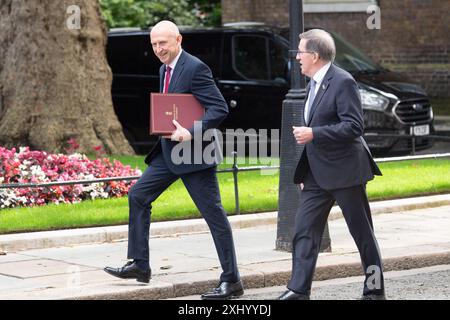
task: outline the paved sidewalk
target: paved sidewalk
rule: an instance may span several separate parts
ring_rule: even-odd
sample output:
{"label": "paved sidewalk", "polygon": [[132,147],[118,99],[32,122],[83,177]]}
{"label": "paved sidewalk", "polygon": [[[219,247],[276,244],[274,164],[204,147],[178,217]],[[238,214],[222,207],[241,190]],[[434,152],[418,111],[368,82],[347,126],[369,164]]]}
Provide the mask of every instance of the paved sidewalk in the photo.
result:
{"label": "paved sidewalk", "polygon": [[[91,229],[59,231],[54,238],[48,233],[23,234],[11,236],[0,236],[0,247],[8,252],[0,257],[0,299],[160,299],[199,294],[216,285],[220,270],[210,233],[202,229],[203,221],[190,220],[170,223],[153,223],[152,228],[151,253],[152,279],[149,284],[141,284],[133,280],[123,280],[112,277],[103,271],[104,266],[122,266],[126,260],[126,234],[120,234],[113,240],[114,228],[119,229],[125,227],[103,228],[101,232],[93,233]],[[400,270],[440,264],[450,264],[450,195],[435,196],[371,203],[374,214],[374,226],[385,263],[385,270]],[[255,288],[286,284],[290,276],[291,264],[291,254],[274,250],[276,234],[276,212],[232,217],[238,261],[245,288]],[[322,280],[361,274],[359,255],[345,224],[338,211],[334,209],[329,224],[333,252],[320,254],[315,280]],[[86,232],[91,238],[99,237],[99,233],[112,242],[89,244],[68,244],[62,240],[64,232],[74,242],[74,231],[80,234]],[[39,244],[41,249],[26,249],[25,242]],[[23,250],[9,250],[20,241]],[[60,237],[58,241],[47,240]],[[51,247],[56,244],[64,247]]]}
{"label": "paved sidewalk", "polygon": [[[9,252],[16,252],[22,250],[38,249],[86,244],[110,242],[123,240],[128,238],[128,225],[103,227],[75,229],[55,231],[26,233],[4,235],[0,235],[0,251]],[[406,211],[415,209],[450,205],[450,194],[439,195],[393,200],[370,202],[372,214],[388,213]],[[203,219],[186,220],[165,222],[156,222],[151,224],[151,237],[171,236],[175,234],[183,234],[197,232],[204,232],[208,231],[208,227]],[[245,214],[237,216],[230,216],[229,219],[233,229],[237,229],[251,227],[274,224],[277,224],[277,212],[266,212],[268,213],[250,214]],[[342,217],[339,207],[335,206],[330,213],[329,220],[337,219]]]}

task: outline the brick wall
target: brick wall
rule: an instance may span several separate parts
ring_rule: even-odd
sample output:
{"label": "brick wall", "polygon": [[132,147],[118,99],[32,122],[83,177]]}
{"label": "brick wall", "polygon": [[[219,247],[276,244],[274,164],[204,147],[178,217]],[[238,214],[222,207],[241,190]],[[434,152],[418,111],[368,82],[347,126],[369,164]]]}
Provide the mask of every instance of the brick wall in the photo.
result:
{"label": "brick wall", "polygon": [[288,24],[288,0],[222,0],[222,22],[254,21],[263,22],[267,23],[267,24],[283,26]]}
{"label": "brick wall", "polygon": [[[449,49],[450,27],[448,20],[448,12],[450,12],[450,0],[378,0],[381,11],[381,30],[370,30],[365,26],[369,15],[364,12],[360,13],[305,13],[305,26],[315,26],[325,28],[336,32],[361,49],[375,60],[390,69],[404,74],[422,85],[431,96],[450,97],[450,53]],[[222,0],[222,22],[251,21],[257,21],[264,22],[270,25],[288,26],[288,0]]]}

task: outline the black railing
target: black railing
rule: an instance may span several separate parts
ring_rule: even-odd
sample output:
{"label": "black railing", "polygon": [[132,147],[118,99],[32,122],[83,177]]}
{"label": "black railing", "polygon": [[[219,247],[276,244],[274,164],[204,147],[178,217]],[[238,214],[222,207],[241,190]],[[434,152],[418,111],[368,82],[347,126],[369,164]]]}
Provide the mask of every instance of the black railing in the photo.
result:
{"label": "black railing", "polygon": [[434,135],[430,135],[398,134],[386,134],[372,133],[368,133],[364,135],[367,137],[396,138],[408,140],[411,140],[411,154],[415,156],[416,150],[416,139],[430,139],[437,140],[446,141],[450,142],[450,136]]}
{"label": "black railing", "polygon": [[[129,176],[125,177],[116,177],[82,180],[62,181],[39,183],[20,183],[0,184],[0,189],[27,188],[36,188],[56,186],[73,185],[83,184],[84,185],[114,181],[131,181],[139,179],[141,176]],[[238,161],[237,152],[233,152],[233,163],[232,167],[219,170],[217,170],[217,173],[233,173],[235,200],[235,213],[240,214],[238,179],[238,173],[241,172],[268,170],[278,170],[280,166],[254,166],[238,167]],[[413,151],[413,155],[397,157],[378,158],[374,159],[377,163],[388,162],[414,160],[446,158],[450,157],[450,153],[415,155]],[[410,135],[380,134],[371,134],[371,136],[404,138],[413,139],[415,138]],[[425,136],[419,136],[438,140],[450,141],[450,136],[444,136],[429,135]],[[413,147],[414,145],[414,139],[413,141]]]}

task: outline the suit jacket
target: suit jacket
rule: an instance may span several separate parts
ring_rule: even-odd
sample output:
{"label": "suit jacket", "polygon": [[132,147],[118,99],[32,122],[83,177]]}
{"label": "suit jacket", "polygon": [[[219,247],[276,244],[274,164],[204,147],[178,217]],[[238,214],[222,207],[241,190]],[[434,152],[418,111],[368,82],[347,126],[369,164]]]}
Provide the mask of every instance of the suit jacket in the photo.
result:
{"label": "suit jacket", "polygon": [[[309,122],[305,124],[313,129],[313,141],[305,145],[294,175],[294,183],[301,183],[308,169],[310,169],[317,183],[322,189],[330,190],[355,186],[364,184],[376,175],[382,175],[373,159],[367,145],[362,136],[364,128],[363,113],[358,87],[352,76],[346,71],[332,64],[321,83],[310,111]],[[306,97],[309,93],[309,84],[306,91]]]}
{"label": "suit jacket", "polygon": [[[210,141],[202,141],[203,133],[209,129],[217,128],[221,122],[225,119],[228,114],[228,107],[222,95],[214,82],[211,71],[207,65],[197,58],[184,51],[183,50],[173,72],[168,90],[169,93],[192,93],[198,100],[205,109],[205,114],[201,121],[201,126],[191,128],[187,128],[193,136],[193,140],[181,143],[172,141],[170,139],[160,138],[146,157],[145,161],[148,165],[156,155],[161,151],[168,167],[174,174],[183,174],[197,171],[216,166],[222,160],[222,155],[218,138],[217,133],[212,137]],[[180,157],[186,160],[181,163],[174,162],[171,156],[172,150],[175,148]],[[163,82],[166,66],[163,64],[160,69],[160,92],[163,92]],[[189,151],[185,154],[177,151],[184,145],[184,151]],[[204,151],[208,156],[206,159],[203,157]],[[210,161],[213,156],[214,162]]]}

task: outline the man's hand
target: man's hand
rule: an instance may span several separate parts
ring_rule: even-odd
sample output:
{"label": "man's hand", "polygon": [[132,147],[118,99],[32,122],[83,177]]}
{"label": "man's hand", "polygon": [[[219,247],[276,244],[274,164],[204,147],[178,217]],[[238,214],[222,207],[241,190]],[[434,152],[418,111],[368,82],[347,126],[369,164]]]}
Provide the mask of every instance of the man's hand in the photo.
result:
{"label": "man's hand", "polygon": [[185,128],[180,125],[176,120],[173,120],[173,124],[176,126],[176,130],[174,131],[173,132],[170,138],[173,141],[183,142],[184,141],[188,141],[192,140],[192,136],[190,132]]}
{"label": "man's hand", "polygon": [[293,126],[293,134],[298,144],[306,144],[312,141],[313,139],[313,133],[312,128],[308,127],[297,127]]}

